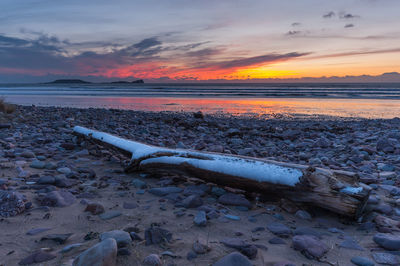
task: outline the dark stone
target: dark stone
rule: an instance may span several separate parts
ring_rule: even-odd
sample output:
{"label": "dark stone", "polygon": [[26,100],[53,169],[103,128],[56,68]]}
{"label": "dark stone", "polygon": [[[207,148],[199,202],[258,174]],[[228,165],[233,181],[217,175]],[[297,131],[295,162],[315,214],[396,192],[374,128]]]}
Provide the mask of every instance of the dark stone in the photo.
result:
{"label": "dark stone", "polygon": [[380,246],[387,250],[400,250],[400,236],[396,235],[379,233],[373,237],[374,242]]}
{"label": "dark stone", "polygon": [[287,237],[291,235],[292,234],[292,230],[285,225],[280,223],[275,222],[268,225],[267,224],[267,229],[272,233],[278,236],[283,237]]}
{"label": "dark stone", "polygon": [[41,238],[41,241],[50,240],[55,242],[59,244],[64,244],[72,234],[73,233],[68,233],[70,234],[50,234],[45,236]]}
{"label": "dark stone", "polygon": [[356,257],[351,258],[351,262],[356,265],[359,266],[373,266],[375,265],[374,262],[373,262],[369,259],[365,257],[358,256],[354,256]]}
{"label": "dark stone", "polygon": [[56,255],[52,253],[42,251],[38,251],[34,253],[23,259],[19,262],[19,265],[28,265],[36,263],[39,263],[51,260],[57,257],[56,256]]}
{"label": "dark stone", "polygon": [[69,192],[64,190],[59,190],[61,191],[52,191],[43,196],[38,198],[40,205],[44,206],[57,207],[64,207],[72,205],[75,201],[75,197]]}
{"label": "dark stone", "polygon": [[241,254],[237,252],[232,252],[234,253],[231,253],[222,258],[212,265],[213,266],[253,266],[253,265],[246,257]]}
{"label": "dark stone", "polygon": [[226,193],[219,197],[218,202],[222,204],[236,206],[244,206],[250,208],[252,207],[252,204],[242,195],[235,194],[231,193]]}
{"label": "dark stone", "polygon": [[158,227],[154,226],[145,230],[145,237],[146,245],[157,244],[168,242],[169,243],[172,239],[172,233],[165,229]]}
{"label": "dark stone", "polygon": [[159,196],[164,196],[173,193],[178,193],[182,192],[182,189],[177,187],[161,187],[157,188],[153,188],[148,190],[148,192],[154,195]]}
{"label": "dark stone", "polygon": [[308,235],[297,235],[292,238],[293,244],[293,249],[298,250],[308,258],[313,259],[317,259],[321,258],[324,254],[328,252],[329,249],[327,245],[318,239],[317,237]]}
{"label": "dark stone", "polygon": [[184,199],[182,202],[183,207],[188,208],[196,208],[202,205],[203,205],[203,200],[199,197],[201,196],[195,195],[191,195]]}

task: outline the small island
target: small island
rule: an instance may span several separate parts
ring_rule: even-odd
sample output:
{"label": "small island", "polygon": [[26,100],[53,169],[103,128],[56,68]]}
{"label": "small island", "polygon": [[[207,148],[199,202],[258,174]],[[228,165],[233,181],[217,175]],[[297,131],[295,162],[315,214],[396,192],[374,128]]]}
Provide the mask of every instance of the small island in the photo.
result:
{"label": "small island", "polygon": [[95,83],[78,79],[60,79],[50,82],[44,84],[143,84],[144,82],[145,81],[141,79],[132,81],[117,81],[109,82]]}

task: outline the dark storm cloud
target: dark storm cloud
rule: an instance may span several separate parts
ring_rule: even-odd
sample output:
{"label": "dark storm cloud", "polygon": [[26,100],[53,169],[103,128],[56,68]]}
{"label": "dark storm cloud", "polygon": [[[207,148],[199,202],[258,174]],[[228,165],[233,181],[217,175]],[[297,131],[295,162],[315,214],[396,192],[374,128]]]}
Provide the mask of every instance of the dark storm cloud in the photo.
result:
{"label": "dark storm cloud", "polygon": [[335,16],[336,15],[335,12],[331,11],[323,15],[323,18],[331,18]]}
{"label": "dark storm cloud", "polygon": [[356,26],[353,24],[347,24],[343,27],[347,28],[351,28]]}
{"label": "dark storm cloud", "polygon": [[213,48],[206,48],[204,49],[203,49],[186,53],[185,55],[191,57],[206,57],[216,55],[221,53],[222,51],[221,49]]}
{"label": "dark storm cloud", "polygon": [[156,38],[158,37],[152,37],[143,40],[131,46],[138,49],[139,50],[143,50],[156,46],[163,44]]}

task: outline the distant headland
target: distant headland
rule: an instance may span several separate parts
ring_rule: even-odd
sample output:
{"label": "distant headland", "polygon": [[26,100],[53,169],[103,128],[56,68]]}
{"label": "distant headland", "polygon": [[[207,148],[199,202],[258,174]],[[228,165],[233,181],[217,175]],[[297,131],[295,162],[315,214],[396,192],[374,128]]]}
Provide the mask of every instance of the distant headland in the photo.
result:
{"label": "distant headland", "polygon": [[119,81],[109,82],[95,83],[78,79],[56,79],[58,80],[53,80],[55,81],[44,83],[47,84],[133,84],[131,83],[137,84],[141,84],[145,82],[141,79],[132,81]]}

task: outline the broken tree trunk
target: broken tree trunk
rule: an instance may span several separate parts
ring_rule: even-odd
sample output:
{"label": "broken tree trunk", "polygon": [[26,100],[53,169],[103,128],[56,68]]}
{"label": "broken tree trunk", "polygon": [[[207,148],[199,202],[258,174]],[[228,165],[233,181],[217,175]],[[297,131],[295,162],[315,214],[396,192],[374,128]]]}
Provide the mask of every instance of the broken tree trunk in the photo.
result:
{"label": "broken tree trunk", "polygon": [[350,172],[331,170],[256,158],[190,150],[162,148],[124,139],[105,133],[77,126],[74,129],[75,134],[106,146],[110,146],[117,149],[127,155],[131,156],[131,161],[126,171],[150,170],[165,169],[172,171],[179,171],[216,184],[238,188],[253,192],[259,192],[263,194],[278,194],[295,202],[311,204],[353,218],[357,218],[361,215],[369,196],[369,190],[367,186],[358,183],[358,176]]}

